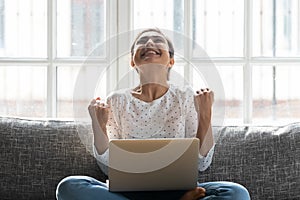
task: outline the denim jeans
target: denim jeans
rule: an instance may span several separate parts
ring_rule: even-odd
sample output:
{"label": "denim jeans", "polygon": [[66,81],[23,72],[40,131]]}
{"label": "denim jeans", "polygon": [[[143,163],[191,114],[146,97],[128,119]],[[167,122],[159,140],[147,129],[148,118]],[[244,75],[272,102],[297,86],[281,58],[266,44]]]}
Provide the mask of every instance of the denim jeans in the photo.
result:
{"label": "denim jeans", "polygon": [[[56,194],[57,200],[102,200],[100,199],[109,200],[133,200],[137,199],[142,200],[153,199],[157,200],[161,199],[168,200],[174,200],[179,199],[187,191],[172,191],[130,192],[110,192],[106,184],[95,179],[90,177],[84,176],[72,176],[65,178],[59,183],[57,187]],[[249,194],[246,188],[238,184],[230,182],[207,182],[205,183],[199,183],[198,186],[206,189],[206,196],[200,199],[207,200],[223,200],[227,199],[234,200],[250,200]]]}

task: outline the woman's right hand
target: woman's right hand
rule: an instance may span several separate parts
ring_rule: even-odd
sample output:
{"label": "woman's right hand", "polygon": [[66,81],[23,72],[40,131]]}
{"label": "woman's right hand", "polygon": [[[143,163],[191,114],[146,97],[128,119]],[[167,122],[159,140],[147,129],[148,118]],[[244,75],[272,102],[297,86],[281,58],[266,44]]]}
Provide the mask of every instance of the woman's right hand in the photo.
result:
{"label": "woman's right hand", "polygon": [[96,120],[99,124],[101,128],[107,127],[106,126],[108,120],[110,109],[109,105],[106,104],[101,102],[101,103],[96,100],[97,99],[92,99],[88,107],[88,109],[90,116],[92,120]]}

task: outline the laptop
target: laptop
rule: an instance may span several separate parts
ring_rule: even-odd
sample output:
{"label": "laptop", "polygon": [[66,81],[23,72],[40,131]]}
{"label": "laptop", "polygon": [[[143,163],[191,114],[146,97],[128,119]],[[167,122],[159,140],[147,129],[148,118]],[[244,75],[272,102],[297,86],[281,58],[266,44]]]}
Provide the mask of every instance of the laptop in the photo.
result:
{"label": "laptop", "polygon": [[133,139],[111,140],[109,144],[109,164],[108,179],[109,190],[114,192],[129,191],[149,191],[172,190],[188,190],[197,187],[198,169],[199,139],[195,138],[167,138],[165,139]]}

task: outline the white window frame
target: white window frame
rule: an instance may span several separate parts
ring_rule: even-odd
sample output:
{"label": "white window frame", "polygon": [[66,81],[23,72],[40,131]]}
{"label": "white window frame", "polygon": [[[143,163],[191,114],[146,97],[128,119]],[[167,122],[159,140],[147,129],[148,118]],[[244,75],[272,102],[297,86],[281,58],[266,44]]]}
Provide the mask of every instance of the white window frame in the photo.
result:
{"label": "white window frame", "polygon": [[[244,86],[243,91],[243,120],[244,124],[252,124],[252,69],[253,65],[278,65],[300,64],[300,58],[282,58],[278,57],[274,58],[252,57],[252,47],[252,0],[244,0],[244,49],[243,56],[239,58],[217,58],[211,57],[211,61],[220,66],[243,66],[243,82]],[[0,58],[0,63],[7,66],[18,65],[47,65],[47,117],[52,118],[57,117],[57,66],[80,66],[85,59],[63,58],[57,58],[56,51],[57,47],[56,28],[56,10],[57,0],[47,0],[48,21],[47,44],[48,46],[46,59],[23,59],[21,58],[15,59]],[[133,0],[106,0],[106,37],[115,36],[122,33],[133,30]],[[184,1],[184,34],[191,38],[192,34],[192,26],[191,22],[192,18],[192,1]],[[117,58],[116,53],[113,49],[117,49],[125,41],[118,41],[106,46],[107,53],[106,54],[107,58],[97,59],[89,65],[95,65],[98,63],[105,63],[107,59],[114,57]],[[115,84],[120,78],[121,74],[125,72],[123,67],[118,67],[122,64],[117,60],[113,72],[108,75],[110,80],[109,84]],[[185,51],[184,55],[186,58],[190,58],[192,48],[189,44],[185,44]],[[208,61],[203,59],[191,58],[192,63],[205,63]],[[184,74],[186,78],[190,74],[189,67],[185,67]],[[133,38],[129,38],[129,42]]]}
{"label": "white window frame", "polygon": [[[243,43],[244,47],[243,57],[230,57],[222,58],[210,57],[211,61],[219,66],[243,66],[243,123],[248,125],[253,123],[252,115],[253,111],[252,78],[252,71],[253,65],[281,65],[300,64],[300,58],[284,58],[278,57],[274,58],[258,57],[254,57],[252,54],[253,50],[252,45],[253,32],[252,31],[252,19],[253,4],[252,0],[244,0],[244,39]],[[118,11],[118,30],[124,31],[128,31],[134,29],[131,23],[133,18],[133,0],[118,0],[119,8],[127,7],[127,9],[123,9]],[[192,1],[184,1],[184,34],[188,37],[192,38]],[[191,58],[191,54],[192,48],[189,44],[185,44],[185,50],[184,57],[190,59],[193,64],[204,64],[208,62],[207,60],[203,59]],[[191,79],[190,74],[190,67],[185,67],[184,75],[187,80]]]}
{"label": "white window frame", "polygon": [[[57,45],[57,37],[56,33],[57,21],[56,16],[57,0],[47,0],[47,10],[48,14],[47,23],[47,43],[48,47],[47,52],[47,58],[45,62],[47,63],[47,118],[57,118],[57,92],[58,88],[57,83],[57,66],[81,66],[85,59],[83,58],[79,59],[75,58],[58,58],[56,53]],[[118,5],[117,0],[106,0],[106,36],[115,35],[117,34],[117,18],[118,14],[117,9]],[[86,63],[86,65],[97,65],[100,63],[106,63],[108,57],[112,56],[116,52],[110,51],[110,46],[114,45],[116,44],[110,44],[106,46],[106,57],[92,60],[93,61],[89,60],[89,63]],[[112,80],[116,80],[116,77],[109,79]]]}

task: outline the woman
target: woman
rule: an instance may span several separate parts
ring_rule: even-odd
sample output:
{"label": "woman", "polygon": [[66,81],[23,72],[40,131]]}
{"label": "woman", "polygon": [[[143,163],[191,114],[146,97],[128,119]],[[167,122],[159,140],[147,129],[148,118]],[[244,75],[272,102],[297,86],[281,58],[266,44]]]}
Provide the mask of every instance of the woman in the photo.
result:
{"label": "woman", "polygon": [[[108,164],[108,143],[110,139],[151,138],[190,137],[196,137],[200,139],[199,171],[203,171],[208,168],[211,162],[214,149],[214,143],[211,126],[212,107],[214,96],[213,92],[207,88],[196,92],[196,95],[189,87],[181,88],[177,87],[168,83],[169,72],[174,63],[174,50],[173,45],[169,39],[158,29],[146,29],[137,36],[131,48],[131,66],[135,68],[139,75],[140,79],[140,83],[138,87],[122,91],[118,91],[114,93],[107,98],[107,104],[103,103],[99,103],[96,99],[92,100],[88,108],[92,122],[94,137],[94,148],[95,156],[99,162],[103,171],[107,174],[106,167]],[[78,176],[72,176],[62,180],[58,186],[57,191],[57,199],[145,199],[145,197],[150,195],[151,199],[179,199],[183,200],[204,199],[241,199],[245,200],[250,199],[248,192],[243,186],[229,182],[217,182],[199,183],[197,188],[189,191],[148,192],[114,193],[108,191],[107,185],[90,177]]]}

